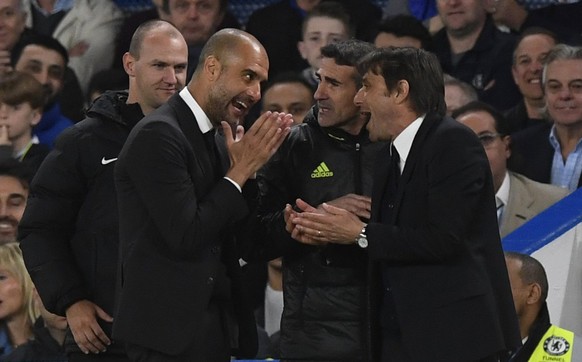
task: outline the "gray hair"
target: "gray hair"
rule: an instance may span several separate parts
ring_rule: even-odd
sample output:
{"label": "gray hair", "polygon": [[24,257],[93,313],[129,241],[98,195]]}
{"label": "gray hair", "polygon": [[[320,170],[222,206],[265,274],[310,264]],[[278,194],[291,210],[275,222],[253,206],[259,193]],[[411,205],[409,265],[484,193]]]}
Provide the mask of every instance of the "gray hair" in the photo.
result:
{"label": "gray hair", "polygon": [[546,87],[545,86],[547,79],[547,69],[550,64],[556,61],[561,60],[582,60],[582,47],[577,47],[564,44],[558,44],[549,52],[544,62],[543,70],[542,75],[542,87]]}

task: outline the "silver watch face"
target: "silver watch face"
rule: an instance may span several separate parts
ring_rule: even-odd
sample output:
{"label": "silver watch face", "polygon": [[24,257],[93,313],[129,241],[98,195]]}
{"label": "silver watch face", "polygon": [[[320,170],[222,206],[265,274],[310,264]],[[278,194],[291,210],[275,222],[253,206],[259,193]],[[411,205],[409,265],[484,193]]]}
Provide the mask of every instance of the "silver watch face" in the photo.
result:
{"label": "silver watch face", "polygon": [[366,237],[362,237],[360,236],[357,241],[357,244],[362,248],[366,248],[368,245],[368,241]]}

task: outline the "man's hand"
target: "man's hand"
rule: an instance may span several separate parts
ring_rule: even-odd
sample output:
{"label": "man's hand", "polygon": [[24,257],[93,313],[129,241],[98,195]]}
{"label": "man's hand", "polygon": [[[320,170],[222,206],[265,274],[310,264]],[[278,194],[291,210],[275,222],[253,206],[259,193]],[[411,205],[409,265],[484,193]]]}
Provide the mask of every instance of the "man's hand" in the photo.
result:
{"label": "man's hand", "polygon": [[304,208],[308,204],[299,199],[296,205],[304,211],[295,215],[290,221],[294,226],[292,233],[293,238],[305,244],[320,245],[329,243],[344,244],[354,244],[357,237],[365,224],[354,214],[344,209],[336,207],[326,203],[322,204],[322,211],[313,212],[312,209]]}
{"label": "man's hand", "polygon": [[112,322],[113,318],[95,304],[87,300],[82,300],[75,303],[68,308],[66,312],[67,321],[74,337],[75,341],[83,353],[97,353],[106,351],[106,347],[112,343],[98,323],[97,317],[108,322]]}
{"label": "man's hand", "polygon": [[228,177],[241,186],[264,165],[280,146],[289,132],[293,117],[289,114],[274,112],[264,112],[245,134],[243,127],[239,125],[236,130],[236,136],[233,135],[231,126],[226,122],[222,122],[222,127],[224,132],[226,143],[230,158],[231,166],[226,175]]}
{"label": "man's hand", "polygon": [[[369,219],[371,215],[371,199],[370,197],[354,194],[348,194],[326,203],[340,209],[344,209],[357,216],[364,219]],[[321,204],[317,209],[324,210]]]}

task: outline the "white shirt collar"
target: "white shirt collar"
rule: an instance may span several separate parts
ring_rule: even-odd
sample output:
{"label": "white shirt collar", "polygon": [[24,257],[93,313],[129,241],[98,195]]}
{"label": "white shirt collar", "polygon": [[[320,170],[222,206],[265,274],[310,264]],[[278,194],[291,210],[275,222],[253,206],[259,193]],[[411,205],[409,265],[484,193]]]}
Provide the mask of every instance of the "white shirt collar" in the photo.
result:
{"label": "white shirt collar", "polygon": [[211,122],[208,117],[197,102],[193,97],[189,91],[188,87],[184,87],[179,94],[186,103],[193,113],[198,124],[200,131],[204,134],[208,132],[214,128]]}
{"label": "white shirt collar", "polygon": [[410,124],[393,140],[393,144],[398,152],[400,159],[400,168],[401,172],[404,170],[405,164],[415,137],[426,115],[425,114],[416,119]]}
{"label": "white shirt collar", "polygon": [[496,196],[496,205],[499,209],[499,204],[501,201],[503,206],[508,204],[510,189],[510,181],[509,172],[506,172],[505,176],[501,185],[495,196]]}

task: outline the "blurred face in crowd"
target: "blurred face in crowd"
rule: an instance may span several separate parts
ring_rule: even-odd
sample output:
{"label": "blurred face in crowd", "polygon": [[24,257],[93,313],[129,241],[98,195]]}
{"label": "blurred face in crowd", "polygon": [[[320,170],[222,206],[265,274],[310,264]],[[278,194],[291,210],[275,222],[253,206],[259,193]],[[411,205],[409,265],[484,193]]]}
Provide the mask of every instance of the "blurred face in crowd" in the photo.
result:
{"label": "blurred face in crowd", "polygon": [[217,28],[223,19],[224,13],[220,11],[220,0],[169,0],[169,15],[163,19],[172,23],[183,35],[188,45],[197,45],[204,44],[211,35],[214,34]]}
{"label": "blurred face in crowd", "polygon": [[266,90],[263,95],[262,112],[268,111],[288,113],[292,114],[294,124],[301,124],[313,104],[313,93],[307,86],[299,82],[282,82],[273,85]]}
{"label": "blurred face in crowd", "polygon": [[129,52],[124,55],[124,67],[130,79],[130,83],[136,84],[131,89],[133,100],[139,103],[145,115],[163,104],[175,93],[180,91],[185,85],[187,73],[187,61],[188,51],[186,43],[182,36],[178,34],[174,37],[167,35],[165,28],[151,32],[144,38],[137,57],[132,56]]}
{"label": "blurred face in crowd", "polygon": [[354,134],[358,133],[359,129],[355,129],[355,124],[360,115],[360,107],[354,104],[354,97],[358,90],[355,78],[357,74],[355,67],[340,65],[336,64],[335,60],[331,58],[323,58],[321,61],[321,66],[317,72],[317,76],[319,80],[319,84],[314,96],[318,106],[318,122],[323,127],[332,127],[340,128],[349,133]]}
{"label": "blurred face in crowd", "polygon": [[445,101],[447,108],[447,115],[451,115],[455,110],[470,102],[471,101],[459,86],[452,84],[445,84]]}
{"label": "blurred face in crowd", "polygon": [[488,112],[480,111],[462,114],[456,120],[471,128],[479,138],[485,149],[489,162],[494,182],[496,192],[500,187],[507,171],[507,160],[510,155],[510,137],[499,135],[495,127],[495,120]]}
{"label": "blurred face in crowd", "polygon": [[374,45],[379,48],[396,47],[413,47],[419,49],[422,47],[421,41],[413,37],[407,36],[396,36],[394,33],[380,32],[376,37],[374,41]]}
{"label": "blurred face in crowd", "polygon": [[268,76],[269,62],[266,52],[260,43],[243,40],[239,46],[222,59],[211,56],[206,59],[204,67],[208,77],[212,78],[213,85],[208,89],[207,107],[204,108],[210,120],[226,121],[232,126],[242,124],[251,107],[261,99],[261,82],[266,81]]}
{"label": "blurred face in crowd", "polygon": [[21,315],[25,313],[23,306],[24,302],[23,289],[20,283],[19,278],[6,267],[0,266],[0,320],[9,321],[17,315]]}
{"label": "blurred face in crowd", "polygon": [[551,118],[557,126],[569,128],[570,127],[579,127],[582,123],[582,60],[557,60],[547,65],[544,88],[547,110]]}
{"label": "blurred face in crowd", "polygon": [[25,187],[20,180],[12,176],[2,175],[0,178],[0,243],[4,244],[8,242],[12,242],[17,241],[17,237],[18,225],[22,217],[25,208],[28,195],[28,188]]}
{"label": "blurred face in crowd", "polygon": [[348,30],[340,20],[327,17],[313,17],[308,20],[305,29],[303,36],[303,40],[298,43],[298,49],[301,55],[309,64],[315,71],[320,67],[321,61],[321,48],[326,45],[348,39]]}
{"label": "blurred face in crowd", "polygon": [[321,2],[321,0],[297,0],[296,2],[298,7],[303,10],[307,12],[311,11],[311,10]]}
{"label": "blurred face in crowd", "polygon": [[20,57],[15,65],[15,69],[33,75],[43,86],[49,97],[49,102],[54,101],[63,88],[65,69],[66,65],[65,60],[57,51],[34,44],[30,44],[23,49]]}
{"label": "blurred face in crowd", "polygon": [[1,101],[0,102],[0,130],[4,131],[8,133],[8,138],[13,144],[14,148],[19,151],[21,146],[18,141],[25,138],[28,143],[31,137],[31,128],[40,121],[42,114],[42,109],[34,109],[27,101],[16,105],[7,104]]}
{"label": "blurred face in crowd", "polygon": [[486,18],[486,11],[482,0],[437,0],[436,2],[439,15],[446,29],[448,34],[456,38],[461,38],[480,30],[484,23]]}
{"label": "blurred face in crowd", "polygon": [[540,100],[544,97],[541,84],[541,78],[543,66],[543,61],[555,44],[554,40],[550,36],[542,34],[535,34],[524,37],[517,47],[514,53],[514,63],[512,67],[512,72],[513,78],[525,99]]}
{"label": "blurred face in crowd", "polygon": [[25,28],[26,13],[21,9],[19,3],[22,0],[0,0],[0,50],[11,50],[18,41]]}

